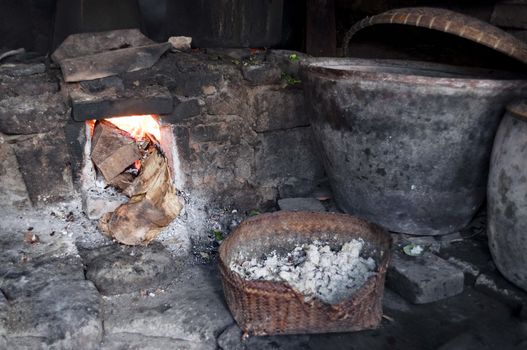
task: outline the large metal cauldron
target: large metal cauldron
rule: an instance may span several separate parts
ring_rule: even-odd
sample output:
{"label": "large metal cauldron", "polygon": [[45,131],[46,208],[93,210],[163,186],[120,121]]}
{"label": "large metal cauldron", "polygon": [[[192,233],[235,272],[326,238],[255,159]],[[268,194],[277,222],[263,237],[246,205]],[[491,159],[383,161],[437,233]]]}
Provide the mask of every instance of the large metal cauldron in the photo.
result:
{"label": "large metal cauldron", "polygon": [[527,291],[527,101],[510,106],[501,123],[496,136],[492,153],[488,189],[488,226],[489,246],[495,263],[502,274],[512,282]]}
{"label": "large metal cauldron", "polygon": [[302,68],[306,98],[314,132],[337,203],[344,211],[380,224],[392,231],[423,235],[443,234],[459,230],[468,223],[485,198],[488,167],[493,138],[506,103],[515,97],[527,94],[527,80],[518,80],[517,76],[429,63],[389,60],[317,59],[305,63]]}

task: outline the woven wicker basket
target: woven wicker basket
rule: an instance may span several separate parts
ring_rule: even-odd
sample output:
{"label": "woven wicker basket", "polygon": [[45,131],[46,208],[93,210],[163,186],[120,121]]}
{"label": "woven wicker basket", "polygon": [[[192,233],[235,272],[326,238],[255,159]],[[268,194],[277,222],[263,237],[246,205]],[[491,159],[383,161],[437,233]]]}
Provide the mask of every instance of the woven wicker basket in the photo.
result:
{"label": "woven wicker basket", "polygon": [[[243,222],[230,234],[220,247],[220,270],[225,297],[235,320],[246,334],[261,335],[307,333],[343,332],[377,328],[382,316],[382,299],[386,270],[390,259],[391,237],[385,230],[378,226],[344,214],[300,212],[279,212],[277,213],[259,215]],[[297,244],[312,242],[315,239],[327,241],[334,249],[355,238],[362,238],[365,242],[364,250],[366,255],[374,258],[377,264],[376,274],[370,277],[362,287],[349,299],[339,303],[330,305],[316,299],[306,302],[304,296],[284,283],[267,281],[245,280],[228,268],[232,260],[242,251],[247,258],[258,257],[273,250],[288,252]]]}

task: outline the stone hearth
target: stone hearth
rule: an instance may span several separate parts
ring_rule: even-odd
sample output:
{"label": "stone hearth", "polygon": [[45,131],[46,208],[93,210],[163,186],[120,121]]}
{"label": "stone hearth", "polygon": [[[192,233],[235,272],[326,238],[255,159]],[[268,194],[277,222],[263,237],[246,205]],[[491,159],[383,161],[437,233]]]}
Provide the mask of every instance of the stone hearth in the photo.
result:
{"label": "stone hearth", "polygon": [[2,98],[0,102],[0,131],[4,136],[2,146],[10,155],[9,179],[18,179],[16,184],[8,183],[0,189],[5,195],[5,206],[28,204],[38,207],[74,199],[80,188],[86,138],[84,120],[124,115],[155,114],[159,116],[165,133],[170,134],[172,152],[167,152],[173,168],[176,186],[187,199],[183,228],[192,236],[202,236],[208,234],[203,226],[209,207],[225,208],[242,212],[273,207],[278,198],[307,196],[315,191],[325,175],[313,149],[311,130],[304,109],[302,88],[285,78],[296,75],[299,64],[288,59],[290,53],[279,51],[252,53],[247,49],[233,50],[214,50],[200,52],[167,54],[152,68],[111,77],[78,83],[63,83],[59,69],[46,67],[40,63],[17,65],[0,73]]}
{"label": "stone hearth", "polygon": [[[21,64],[2,65],[0,71],[0,248],[0,349],[300,349],[525,349],[527,336],[526,293],[508,283],[496,270],[488,250],[485,232],[485,215],[479,215],[465,231],[441,237],[394,236],[396,258],[388,274],[388,282],[383,301],[384,317],[378,330],[350,333],[243,338],[225,303],[217,269],[217,250],[224,237],[244,219],[264,211],[289,210],[338,211],[325,184],[323,170],[312,143],[310,124],[304,111],[304,97],[298,81],[298,61],[289,59],[290,52],[213,49],[186,53],[167,53],[152,68],[94,81],[68,84],[62,81],[60,71],[38,59]],[[170,133],[168,148],[176,185],[185,201],[184,212],[147,247],[119,245],[102,235],[83,211],[82,190],[86,140],[85,120],[138,113],[158,114],[165,133]],[[415,244],[426,249],[426,260],[411,259],[400,254],[403,246]],[[424,266],[428,269],[448,267],[449,273],[439,273],[428,279]],[[418,305],[409,302],[433,302]]]}

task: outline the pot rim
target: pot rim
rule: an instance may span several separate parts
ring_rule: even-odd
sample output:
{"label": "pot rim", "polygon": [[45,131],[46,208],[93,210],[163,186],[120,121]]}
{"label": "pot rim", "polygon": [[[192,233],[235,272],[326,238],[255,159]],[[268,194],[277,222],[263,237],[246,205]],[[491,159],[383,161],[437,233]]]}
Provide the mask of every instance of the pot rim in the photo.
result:
{"label": "pot rim", "polygon": [[356,79],[363,81],[382,81],[397,82],[421,85],[438,85],[454,87],[487,88],[503,88],[509,86],[527,85],[527,75],[520,76],[520,73],[478,68],[457,66],[432,62],[399,60],[393,59],[367,59],[344,57],[321,57],[308,59],[301,63],[301,68],[304,73],[311,74],[337,80]]}
{"label": "pot rim", "polygon": [[506,110],[514,117],[522,121],[527,122],[527,99],[522,99],[524,100],[518,100],[511,103],[506,106]]}

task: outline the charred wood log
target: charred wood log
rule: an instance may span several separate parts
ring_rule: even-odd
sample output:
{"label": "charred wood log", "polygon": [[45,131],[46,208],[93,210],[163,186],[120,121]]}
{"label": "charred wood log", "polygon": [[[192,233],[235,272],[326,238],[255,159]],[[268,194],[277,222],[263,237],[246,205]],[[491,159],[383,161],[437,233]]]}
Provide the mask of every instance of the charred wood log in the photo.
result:
{"label": "charred wood log", "polygon": [[108,121],[101,120],[97,122],[94,129],[94,134],[92,140],[91,158],[97,168],[103,176],[107,183],[109,183],[137,160],[141,159],[141,153],[135,140],[127,133],[121,130]]}

